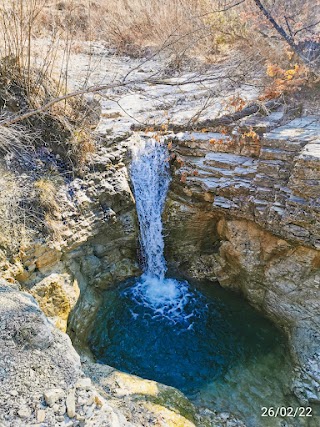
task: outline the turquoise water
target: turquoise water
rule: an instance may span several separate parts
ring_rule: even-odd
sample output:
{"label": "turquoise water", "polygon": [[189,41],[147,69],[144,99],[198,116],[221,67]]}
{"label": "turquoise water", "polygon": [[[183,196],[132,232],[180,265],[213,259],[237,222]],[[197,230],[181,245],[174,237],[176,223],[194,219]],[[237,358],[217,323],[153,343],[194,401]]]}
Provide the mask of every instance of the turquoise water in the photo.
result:
{"label": "turquoise water", "polygon": [[185,393],[195,404],[215,410],[231,412],[244,420],[248,427],[285,427],[307,425],[304,421],[290,419],[288,423],[280,419],[261,417],[261,407],[300,406],[290,393],[292,369],[286,338],[272,324],[253,309],[247,302],[212,283],[190,283],[166,277],[167,268],[164,256],[164,243],[161,217],[170,181],[169,156],[165,141],[159,142],[152,138],[141,138],[133,146],[130,173],[135,200],[140,231],[141,266],[144,273],[141,277],[122,284],[116,289],[105,292],[103,304],[97,314],[89,341],[89,345],[98,362],[110,365],[120,370],[175,387]]}
{"label": "turquoise water", "polygon": [[[217,410],[231,412],[245,420],[248,426],[280,426],[280,419],[261,418],[261,406],[299,406],[289,392],[292,368],[285,336],[241,298],[222,289],[218,284],[208,283],[193,284],[173,279],[159,279],[143,276],[122,284],[115,290],[105,292],[104,302],[97,315],[95,326],[88,342],[98,362],[110,365],[120,370],[175,387],[185,393],[195,404]],[[306,425],[297,420],[290,420],[291,425]]]}

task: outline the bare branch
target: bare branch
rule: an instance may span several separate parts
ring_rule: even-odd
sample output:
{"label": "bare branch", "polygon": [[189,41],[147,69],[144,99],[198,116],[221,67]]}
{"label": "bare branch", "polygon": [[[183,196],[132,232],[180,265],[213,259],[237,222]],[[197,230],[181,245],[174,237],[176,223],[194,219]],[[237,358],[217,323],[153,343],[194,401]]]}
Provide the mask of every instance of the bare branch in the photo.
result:
{"label": "bare branch", "polygon": [[226,5],[226,7],[221,9],[213,10],[197,16],[197,18],[201,18],[212,14],[225,12],[231,9],[236,7],[245,2],[245,0],[240,0],[240,1]]}
{"label": "bare branch", "polygon": [[320,24],[320,21],[317,21],[317,22],[302,28],[301,28],[294,32],[294,36],[295,36],[299,33],[303,31],[307,31],[314,27],[315,27]]}
{"label": "bare branch", "polygon": [[295,52],[297,49],[297,47],[293,40],[286,32],[281,25],[278,24],[272,16],[270,12],[266,9],[260,0],[253,0],[257,6],[264,15],[277,31],[285,40],[292,48]]}
{"label": "bare branch", "polygon": [[[214,128],[218,126],[222,126],[229,125],[241,119],[252,115],[260,111],[271,110],[278,108],[280,104],[278,100],[272,100],[263,104],[260,102],[254,102],[249,104],[240,111],[238,111],[232,114],[228,114],[212,119],[208,119],[200,121],[199,122],[187,125],[169,124],[167,129],[175,132],[186,131],[190,130],[191,131],[200,130],[204,128]],[[141,126],[136,125],[132,125],[132,130],[145,130],[149,127],[147,125]],[[161,126],[153,126],[153,130],[161,130]]]}
{"label": "bare branch", "polygon": [[310,61],[305,56],[301,51],[298,46],[295,42],[293,38],[288,34],[280,24],[278,24],[271,14],[265,7],[260,0],[253,0],[254,2],[263,14],[273,26],[275,29],[281,36],[289,45],[305,64],[318,74],[319,70],[317,69],[318,67]]}
{"label": "bare branch", "polygon": [[126,86],[134,84],[134,85],[143,84],[174,86],[182,86],[190,84],[202,83],[219,80],[229,80],[236,77],[241,77],[241,75],[230,76],[229,74],[225,76],[212,76],[202,77],[194,79],[190,79],[182,81],[165,79],[146,79],[115,83],[115,84],[93,86],[80,90],[71,92],[62,96],[53,99],[39,108],[26,112],[4,120],[0,121],[0,126],[9,126],[27,119],[35,115],[46,111],[59,102],[75,97],[91,93],[98,93],[104,91]]}
{"label": "bare branch", "polygon": [[289,22],[288,18],[287,16],[283,17],[285,18],[286,24],[287,27],[291,38],[293,38],[292,30],[290,25]]}

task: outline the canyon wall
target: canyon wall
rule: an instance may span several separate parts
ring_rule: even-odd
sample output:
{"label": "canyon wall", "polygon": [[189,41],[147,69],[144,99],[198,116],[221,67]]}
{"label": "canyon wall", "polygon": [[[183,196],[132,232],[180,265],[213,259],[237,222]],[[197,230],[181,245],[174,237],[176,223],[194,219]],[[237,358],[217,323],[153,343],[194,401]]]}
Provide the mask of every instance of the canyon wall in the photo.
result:
{"label": "canyon wall", "polygon": [[111,143],[102,141],[85,174],[70,181],[65,181],[59,188],[56,199],[59,204],[59,213],[52,221],[54,235],[45,237],[40,234],[27,247],[22,249],[17,257],[10,263],[5,259],[1,265],[2,269],[1,276],[10,282],[21,285],[23,289],[31,293],[38,302],[43,311],[61,330],[66,331],[68,320],[70,333],[74,342],[80,344],[85,340],[91,326],[93,317],[99,306],[103,290],[139,273],[140,271],[137,260],[138,238],[138,231],[134,199],[128,181],[127,163],[129,158],[127,154],[127,144],[123,142]]}
{"label": "canyon wall", "polygon": [[[281,110],[264,116],[258,114],[212,131],[171,133],[163,132],[170,141],[171,163],[173,177],[164,214],[166,253],[170,273],[216,282],[241,294],[285,331],[290,339],[292,353],[300,367],[296,390],[302,401],[320,401],[320,253],[320,162],[319,117],[313,116],[288,121]],[[57,195],[61,213],[52,221],[54,238],[46,240],[40,236],[26,248],[21,249],[18,259],[0,261],[1,277],[31,293],[47,316],[64,332],[67,327],[75,345],[84,346],[104,289],[140,273],[138,262],[138,226],[128,171],[130,160],[129,148],[140,135],[132,130],[133,117],[142,123],[163,123],[165,129],[170,116],[170,125],[181,128],[199,112],[199,100],[205,99],[206,90],[191,82],[183,87],[183,94],[165,85],[142,85],[141,90],[130,93],[121,107],[112,100],[102,101],[102,119],[97,132],[99,136],[97,150],[83,175],[62,182]],[[235,92],[230,86],[223,92],[220,86],[215,88],[218,95],[214,107],[204,112],[204,120],[223,113],[222,102]],[[248,86],[238,88],[250,99],[256,98],[256,93],[248,93]]]}
{"label": "canyon wall", "polygon": [[[301,399],[320,401],[319,357],[320,353],[320,223],[320,125],[318,117],[307,117],[294,120],[282,126],[276,126],[277,112],[265,119],[253,118],[243,121],[235,127],[221,133],[191,132],[176,134],[171,151],[173,178],[164,215],[166,242],[166,255],[171,271],[189,277],[219,281],[220,285],[241,293],[250,303],[263,312],[288,333],[294,358],[299,365],[303,367],[295,384],[296,391]],[[309,382],[309,390],[301,393],[301,382]]]}

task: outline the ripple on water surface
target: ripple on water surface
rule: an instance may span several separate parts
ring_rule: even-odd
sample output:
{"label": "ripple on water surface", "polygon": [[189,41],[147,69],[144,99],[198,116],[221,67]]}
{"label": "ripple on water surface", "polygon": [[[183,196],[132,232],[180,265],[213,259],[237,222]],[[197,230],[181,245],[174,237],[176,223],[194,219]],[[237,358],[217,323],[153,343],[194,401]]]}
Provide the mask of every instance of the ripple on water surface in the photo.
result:
{"label": "ripple on water surface", "polygon": [[[178,388],[197,404],[221,411],[229,411],[245,419],[249,426],[280,426],[280,420],[260,418],[261,406],[285,406],[298,404],[289,393],[289,385],[292,369],[284,336],[267,320],[254,310],[247,302],[211,283],[192,285],[185,281],[153,278],[144,275],[140,278],[122,284],[118,289],[106,292],[103,305],[98,312],[95,327],[89,339],[90,346],[98,361],[113,366],[118,369],[166,384]],[[290,425],[302,425],[297,419]]]}

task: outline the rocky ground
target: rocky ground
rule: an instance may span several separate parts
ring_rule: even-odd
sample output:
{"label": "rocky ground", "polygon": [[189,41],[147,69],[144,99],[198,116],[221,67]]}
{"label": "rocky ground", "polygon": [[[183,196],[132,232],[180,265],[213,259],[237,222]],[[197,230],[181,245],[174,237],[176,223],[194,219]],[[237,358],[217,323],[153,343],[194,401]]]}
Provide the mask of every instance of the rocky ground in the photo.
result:
{"label": "rocky ground", "polygon": [[0,318],[1,322],[0,337],[0,394],[1,402],[0,425],[4,427],[33,426],[33,427],[82,426],[90,427],[179,426],[193,427],[194,425],[240,427],[245,425],[228,414],[216,414],[210,411],[199,412],[182,394],[175,389],[119,372],[109,367],[95,364],[88,360],[83,360],[81,365],[79,356],[74,349],[68,336],[57,329],[45,316],[32,296],[20,291],[1,278],[0,291]]}
{"label": "rocky ground", "polygon": [[[252,86],[253,78],[231,78],[229,63],[203,71],[199,82],[199,70],[169,77],[170,71],[154,58],[144,62],[118,56],[96,44],[93,59],[84,50],[70,60],[74,87],[80,87],[86,75],[92,85],[108,82],[117,82],[125,77],[132,83],[105,92],[101,100],[101,120],[96,131],[98,145],[84,174],[61,179],[56,198],[60,208],[54,220],[55,238],[47,241],[40,236],[15,259],[3,259],[1,265],[0,395],[1,399],[0,425],[7,426],[202,426],[243,426],[242,422],[229,415],[196,410],[177,390],[117,372],[111,368],[94,364],[85,343],[104,289],[140,272],[137,261],[137,222],[128,173],[131,145],[140,138],[154,135],[154,131],[137,132],[132,128],[142,124],[178,127],[184,124],[189,128],[195,119],[205,120],[231,113],[226,100],[236,94],[249,102],[258,96],[259,88]],[[284,107],[268,115],[260,114],[214,129],[198,131],[167,132],[172,164],[173,180],[164,217],[167,237],[167,257],[171,270],[190,277],[218,279],[222,285],[243,293],[247,299],[287,332],[299,368],[293,389],[303,404],[320,403],[319,332],[320,231],[319,226],[319,116],[292,119]],[[22,183],[31,181],[31,171],[18,175]],[[82,363],[65,332],[68,323],[69,334],[82,358]]]}

